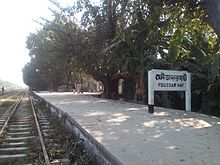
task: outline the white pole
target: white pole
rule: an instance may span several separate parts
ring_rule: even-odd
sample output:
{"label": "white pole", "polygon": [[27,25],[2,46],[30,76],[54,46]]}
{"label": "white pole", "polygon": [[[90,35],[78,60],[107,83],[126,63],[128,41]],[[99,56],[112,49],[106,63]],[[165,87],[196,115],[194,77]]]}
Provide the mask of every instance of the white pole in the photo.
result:
{"label": "white pole", "polygon": [[191,111],[191,74],[189,73],[187,73],[187,88],[185,94],[185,111]]}
{"label": "white pole", "polygon": [[149,113],[153,113],[154,111],[154,95],[153,82],[152,71],[148,71],[148,109]]}

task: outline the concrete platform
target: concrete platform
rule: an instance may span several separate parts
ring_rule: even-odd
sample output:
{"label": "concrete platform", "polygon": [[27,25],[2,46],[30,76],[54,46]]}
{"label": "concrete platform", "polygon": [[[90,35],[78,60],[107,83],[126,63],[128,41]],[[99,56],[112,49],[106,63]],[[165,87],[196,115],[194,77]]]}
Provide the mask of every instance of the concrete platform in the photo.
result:
{"label": "concrete platform", "polygon": [[153,115],[148,113],[147,107],[143,105],[119,101],[105,99],[101,99],[86,95],[75,95],[71,93],[47,93],[36,93],[40,96],[52,104],[66,112],[71,116],[90,134],[125,165],[220,165],[220,118],[213,117],[191,112],[187,112],[156,107]]}

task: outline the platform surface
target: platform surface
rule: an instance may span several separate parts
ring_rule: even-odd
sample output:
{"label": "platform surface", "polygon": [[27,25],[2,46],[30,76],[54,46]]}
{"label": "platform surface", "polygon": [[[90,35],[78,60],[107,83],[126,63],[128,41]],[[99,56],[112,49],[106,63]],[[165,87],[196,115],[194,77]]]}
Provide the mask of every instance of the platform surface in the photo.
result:
{"label": "platform surface", "polygon": [[98,98],[86,95],[77,95],[70,92],[58,93],[52,93],[42,92],[44,93],[36,93],[54,105],[66,112],[71,116],[89,133],[125,165],[220,165],[220,118],[213,117],[191,112],[187,112],[156,107],[153,115],[148,113],[147,106],[120,101]]}

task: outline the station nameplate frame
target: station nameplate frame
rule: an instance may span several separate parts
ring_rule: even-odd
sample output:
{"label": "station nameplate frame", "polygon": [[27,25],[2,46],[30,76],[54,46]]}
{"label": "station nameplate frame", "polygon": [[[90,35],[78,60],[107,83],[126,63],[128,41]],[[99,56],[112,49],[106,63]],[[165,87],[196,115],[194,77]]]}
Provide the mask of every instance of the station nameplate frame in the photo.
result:
{"label": "station nameplate frame", "polygon": [[148,101],[149,109],[152,109],[148,112],[152,113],[153,113],[152,107],[153,109],[154,103],[154,91],[185,91],[185,111],[191,111],[191,74],[186,71],[163,70],[153,69],[149,71],[148,72]]}

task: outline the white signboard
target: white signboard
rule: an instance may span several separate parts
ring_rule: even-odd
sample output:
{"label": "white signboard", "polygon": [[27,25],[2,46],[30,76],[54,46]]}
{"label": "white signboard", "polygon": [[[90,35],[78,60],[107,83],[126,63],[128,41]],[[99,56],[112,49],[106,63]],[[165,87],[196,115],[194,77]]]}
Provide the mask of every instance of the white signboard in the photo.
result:
{"label": "white signboard", "polygon": [[186,111],[191,111],[191,78],[190,73],[189,73],[186,71],[182,71],[166,70],[162,70],[152,69],[152,70],[148,72],[148,104],[151,106],[155,105],[154,104],[154,91],[185,91],[186,93]]}

